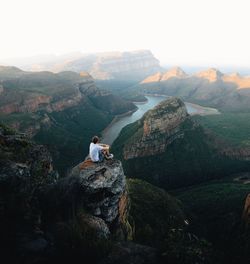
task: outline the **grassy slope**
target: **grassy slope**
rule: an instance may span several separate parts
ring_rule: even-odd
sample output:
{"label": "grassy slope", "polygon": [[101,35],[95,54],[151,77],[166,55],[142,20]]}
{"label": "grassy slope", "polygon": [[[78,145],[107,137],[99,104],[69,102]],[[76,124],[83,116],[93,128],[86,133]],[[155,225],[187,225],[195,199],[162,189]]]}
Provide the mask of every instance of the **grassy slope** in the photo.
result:
{"label": "grassy slope", "polygon": [[70,169],[74,165],[85,158],[88,153],[89,143],[93,135],[100,135],[101,131],[111,122],[113,116],[105,113],[97,109],[91,104],[84,104],[84,106],[80,105],[67,109],[62,112],[56,112],[48,114],[53,121],[53,125],[48,129],[44,128],[34,138],[36,142],[47,145],[52,154],[56,167],[62,174],[66,172],[66,169]]}
{"label": "grassy slope", "polygon": [[238,146],[250,147],[250,113],[222,113],[221,115],[201,116],[194,116],[193,118],[206,128],[211,130],[220,137],[227,141],[229,143]]}
{"label": "grassy slope", "polygon": [[231,179],[214,181],[172,192],[183,204],[191,219],[191,231],[201,236],[205,237],[214,244],[218,251],[222,252],[222,259],[226,260],[235,259],[241,249],[239,238],[241,233],[241,218],[243,210],[245,198],[250,191],[250,185],[237,182],[235,182]]}
{"label": "grassy slope", "polygon": [[160,259],[158,263],[185,264],[189,264],[198,263],[203,264],[216,262],[210,262],[211,256],[211,248],[207,241],[202,240],[190,233],[184,223],[186,217],[183,208],[182,203],[174,197],[170,195],[164,190],[143,181],[136,179],[130,179],[127,181],[131,207],[130,212],[130,222],[132,222],[135,229],[135,241],[144,244],[152,246],[157,248],[161,254]]}
{"label": "grassy slope", "polygon": [[138,88],[136,85],[137,83],[133,81],[126,81],[108,80],[106,81],[97,81],[97,85],[101,88],[109,91],[116,95],[117,95],[127,100],[132,101],[141,102],[145,102],[146,100],[145,96],[143,94]]}
{"label": "grassy slope", "polygon": [[172,228],[179,228],[183,226],[185,217],[183,211],[182,211],[180,202],[173,197],[168,194],[164,190],[154,186],[144,181],[136,179],[130,179],[127,181],[128,185],[129,195],[131,203],[130,215],[134,224],[135,230],[135,240],[141,243],[146,244],[153,246],[159,245],[170,230]]}

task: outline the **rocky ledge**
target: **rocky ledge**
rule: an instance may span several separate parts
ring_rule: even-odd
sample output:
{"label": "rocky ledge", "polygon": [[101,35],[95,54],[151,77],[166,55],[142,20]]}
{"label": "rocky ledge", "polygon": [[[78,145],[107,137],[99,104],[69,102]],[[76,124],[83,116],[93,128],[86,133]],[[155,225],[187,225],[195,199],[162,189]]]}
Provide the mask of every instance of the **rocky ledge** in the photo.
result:
{"label": "rocky ledge", "polygon": [[108,223],[112,223],[117,217],[119,213],[119,204],[122,197],[126,194],[126,190],[125,186],[126,184],[125,177],[122,166],[121,162],[117,160],[111,160],[100,163],[92,163],[88,166],[82,169],[80,164],[73,169],[69,177],[66,181],[70,181],[69,185],[75,183],[79,184],[80,191],[82,192],[84,205],[88,208],[93,215],[101,218]]}
{"label": "rocky ledge", "polygon": [[[58,181],[58,183],[50,190],[48,195],[51,205],[54,205],[52,209],[57,212],[61,211],[61,215],[67,216],[65,221],[68,221],[67,217],[71,218],[81,215],[81,218],[88,222],[92,228],[99,234],[97,235],[107,238],[111,235],[120,239],[126,239],[132,236],[131,228],[127,219],[129,205],[126,188],[126,181],[121,162],[117,160],[106,160],[101,163],[94,163],[88,160],[87,160],[72,169],[68,176]],[[56,197],[60,198],[60,202]],[[55,199],[57,201],[55,205]]]}

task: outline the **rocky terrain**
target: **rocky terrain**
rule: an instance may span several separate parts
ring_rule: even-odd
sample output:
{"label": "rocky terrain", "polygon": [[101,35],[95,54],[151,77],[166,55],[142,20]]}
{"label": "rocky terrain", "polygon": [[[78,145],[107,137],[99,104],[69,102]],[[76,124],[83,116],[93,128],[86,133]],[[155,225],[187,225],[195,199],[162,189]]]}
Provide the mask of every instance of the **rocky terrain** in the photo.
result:
{"label": "rocky terrain", "polygon": [[[9,263],[33,263],[37,261],[41,263],[50,263],[59,260],[66,264],[68,256],[76,261],[77,257],[92,258],[93,264],[100,256],[102,252],[92,252],[99,249],[105,250],[105,244],[112,240],[125,241],[132,238],[132,229],[128,221],[129,205],[125,177],[120,161],[108,161],[101,164],[91,164],[83,170],[80,164],[72,170],[69,176],[61,179],[53,168],[51,156],[45,148],[29,141],[24,135],[19,134],[1,125],[0,132],[0,167],[1,237],[0,241],[3,252]],[[145,250],[142,245],[138,252]]]}
{"label": "rocky terrain", "polygon": [[[175,98],[168,102],[168,107],[163,106],[166,103],[160,103],[155,110],[149,110],[144,116],[143,126],[143,130],[141,140],[135,137],[135,141],[129,144],[124,146],[123,153],[125,161],[126,160],[138,157],[143,157],[158,154],[165,152],[167,145],[171,143],[175,139],[184,135],[180,131],[180,125],[188,116],[185,105],[179,99]],[[165,135],[165,137],[159,137],[159,135]],[[166,140],[167,137],[170,140]]]}
{"label": "rocky terrain", "polygon": [[249,110],[250,94],[250,78],[242,76],[237,73],[229,74],[231,75],[224,74],[213,68],[191,75],[186,74],[181,68],[174,68],[164,73],[157,73],[144,79],[136,89],[139,89],[145,93],[162,94],[173,96],[178,96],[185,100],[195,103],[199,103],[204,105],[218,108],[223,111],[245,111]]}
{"label": "rocky terrain", "polygon": [[58,63],[44,63],[40,65],[38,64],[26,68],[26,69],[33,70],[39,69],[40,70],[47,70],[55,72],[66,71],[73,71],[77,72],[86,71],[90,73],[95,79],[105,80],[114,79],[132,79],[141,80],[147,76],[161,70],[161,68],[158,61],[149,50],[137,50],[139,51],[123,52],[111,52],[82,55],[65,60]]}
{"label": "rocky terrain", "polygon": [[[0,224],[1,234],[0,243],[2,250],[1,257],[9,263],[24,263],[28,264],[37,263],[45,264],[50,263],[82,263],[83,259],[87,263],[110,264],[121,263],[128,264],[132,263],[139,264],[160,263],[171,260],[178,261],[183,258],[190,264],[197,260],[206,257],[206,247],[202,246],[198,238],[189,240],[191,235],[185,229],[185,216],[178,201],[163,190],[143,182],[130,181],[127,186],[121,162],[117,160],[110,160],[95,164],[86,159],[71,170],[66,177],[61,178],[53,168],[51,156],[44,146],[33,144],[26,136],[1,125],[0,130],[0,216]],[[177,228],[181,234],[181,238],[170,232]],[[168,238],[168,244],[162,248],[162,243]],[[180,255],[175,255],[176,250],[180,251]],[[151,212],[144,208],[150,208]],[[198,255],[195,250],[199,251]]]}
{"label": "rocky terrain", "polygon": [[227,148],[212,135],[207,132],[199,125],[190,118],[182,101],[176,98],[172,98],[164,101],[144,115],[142,119],[124,128],[112,147],[116,155],[122,160],[125,172],[129,176],[143,179],[167,189],[175,187],[185,186],[215,178],[225,177],[236,170],[249,170],[249,156],[247,153],[242,156],[240,150]]}
{"label": "rocky terrain", "polygon": [[40,72],[38,73],[26,72],[14,67],[0,67],[0,113],[1,121],[16,129],[25,133],[38,142],[47,145],[51,152],[57,168],[62,173],[69,167],[80,160],[87,154],[88,145],[93,134],[100,134],[103,129],[110,123],[115,116],[136,109],[135,105],[120,98],[107,91],[99,89],[96,85],[92,77],[86,72],[77,73],[73,72],[61,72],[56,74],[49,72]]}

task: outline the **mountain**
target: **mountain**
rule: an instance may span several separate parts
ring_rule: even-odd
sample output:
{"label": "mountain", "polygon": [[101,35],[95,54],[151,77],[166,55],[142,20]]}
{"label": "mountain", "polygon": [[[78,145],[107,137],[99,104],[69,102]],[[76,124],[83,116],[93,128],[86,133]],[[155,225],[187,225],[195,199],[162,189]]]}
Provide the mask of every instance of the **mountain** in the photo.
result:
{"label": "mountain", "polygon": [[164,73],[159,72],[153,75],[148,77],[140,83],[149,83],[154,82],[165,81],[171,78],[183,78],[187,76],[185,72],[180,68],[179,67],[175,67]]}
{"label": "mountain", "polygon": [[236,171],[249,170],[249,155],[241,155],[239,150],[230,149],[207,132],[188,115],[184,103],[179,99],[174,97],[161,102],[158,106],[144,114],[143,118],[136,122],[125,127],[112,145],[112,149],[117,157],[122,160],[126,175],[133,178],[139,178],[167,189],[190,185],[209,180],[226,176]]}
{"label": "mountain", "polygon": [[53,60],[49,63],[42,63],[41,65],[37,64],[26,68],[26,69],[33,70],[37,69],[42,70],[49,70],[54,72],[67,71],[73,71],[77,72],[86,71],[90,73],[95,79],[105,80],[116,79],[132,79],[141,80],[147,76],[161,70],[159,62],[153,55],[151,51],[147,50],[137,50],[139,51],[123,52],[109,52],[103,53],[83,54],[76,58],[76,57],[69,59],[68,58],[60,62],[55,62],[53,65]]}
{"label": "mountain", "polygon": [[229,75],[223,74],[218,70],[213,68],[191,75],[187,75],[184,71],[179,68],[173,68],[164,73],[159,73],[149,76],[140,83],[140,84],[135,88],[143,93],[159,94],[163,94],[171,96],[178,96],[187,101],[201,104],[217,108],[222,111],[248,111],[250,108],[250,78],[241,76],[236,73]]}
{"label": "mountain", "polygon": [[47,145],[52,154],[57,168],[61,173],[80,160],[87,154],[89,142],[93,135],[98,134],[110,123],[115,116],[136,109],[134,104],[123,100],[123,99],[97,87],[92,77],[86,72],[77,73],[71,72],[62,72],[55,74],[51,72],[27,72],[11,67],[1,67],[0,72],[0,113],[1,121],[9,125],[14,128],[26,133],[37,142],[43,144]]}

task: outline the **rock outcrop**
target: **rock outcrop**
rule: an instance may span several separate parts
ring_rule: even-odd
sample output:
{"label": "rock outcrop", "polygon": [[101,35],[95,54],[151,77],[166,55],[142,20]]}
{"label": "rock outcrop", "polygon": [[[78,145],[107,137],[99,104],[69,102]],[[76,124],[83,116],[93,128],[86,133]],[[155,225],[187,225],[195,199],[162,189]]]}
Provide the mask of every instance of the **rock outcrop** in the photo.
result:
{"label": "rock outcrop", "polygon": [[49,205],[48,210],[48,217],[52,219],[60,219],[64,222],[68,222],[72,219],[80,219],[79,221],[88,225],[100,238],[105,239],[109,238],[123,240],[132,239],[132,230],[128,221],[129,203],[126,187],[126,181],[121,162],[117,160],[109,160],[101,163],[88,162],[86,166],[81,163],[72,169],[69,175],[59,180],[56,185],[49,189],[46,198]]}
{"label": "rock outcrop", "polygon": [[113,144],[112,149],[116,156],[122,160],[124,169],[127,176],[143,179],[149,182],[167,189],[177,187],[185,186],[204,181],[225,176],[235,172],[244,171],[249,170],[250,165],[248,155],[240,156],[237,149],[226,149],[223,144],[205,130],[189,116],[183,102],[179,99],[173,97],[162,102],[153,109],[144,114],[143,118],[129,125],[122,130],[119,136]]}
{"label": "rock outcrop", "polygon": [[[65,199],[66,202],[73,197],[77,195],[77,204],[73,207],[81,207],[86,209],[89,213],[95,217],[102,218],[108,226],[112,226],[122,224],[119,220],[125,218],[124,215],[127,210],[128,202],[127,204],[126,181],[121,162],[117,160],[112,160],[108,161],[105,161],[101,163],[93,163],[81,170],[81,164],[72,169],[70,175],[57,184],[67,191],[66,196],[62,194],[62,199]],[[123,203],[125,199],[126,203]]]}
{"label": "rock outcrop", "polygon": [[188,113],[184,104],[180,99],[176,98],[171,98],[170,100],[164,101],[152,110],[151,110],[146,113],[141,121],[143,124],[143,130],[142,135],[140,139],[137,138],[127,146],[124,147],[124,159],[129,159],[137,157],[150,156],[155,154],[159,154],[164,152],[166,148],[174,139],[179,138],[184,136],[180,129],[179,125],[188,117]]}
{"label": "rock outcrop", "polygon": [[[0,246],[4,249],[9,262],[16,261],[16,263],[32,263],[42,260],[60,259],[64,254],[72,257],[75,254],[79,254],[78,249],[84,257],[91,257],[94,264],[96,260],[93,254],[106,244],[111,244],[114,240],[125,241],[132,238],[132,229],[128,221],[129,207],[129,201],[126,186],[126,181],[121,162],[117,160],[111,160],[96,164],[91,162],[84,169],[81,164],[73,168],[68,176],[64,178],[59,178],[57,172],[53,170],[52,159],[45,147],[37,145],[31,142],[23,135],[1,125],[0,130],[0,229],[1,233]],[[87,252],[93,250],[94,252]]]}

